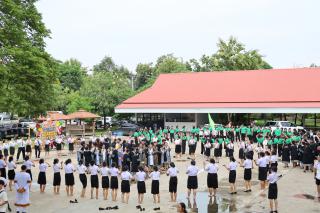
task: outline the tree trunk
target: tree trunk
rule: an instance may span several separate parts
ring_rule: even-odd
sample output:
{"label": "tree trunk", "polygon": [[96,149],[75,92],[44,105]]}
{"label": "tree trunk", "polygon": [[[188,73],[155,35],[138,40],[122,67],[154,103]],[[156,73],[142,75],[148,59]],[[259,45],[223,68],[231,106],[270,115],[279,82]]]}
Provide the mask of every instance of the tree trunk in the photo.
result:
{"label": "tree trunk", "polygon": [[286,122],[287,119],[286,114],[284,114],[284,119]]}
{"label": "tree trunk", "polygon": [[105,131],[106,129],[106,113],[107,112],[103,111],[103,116],[104,120],[103,125]]}
{"label": "tree trunk", "polygon": [[301,121],[301,126],[305,126],[305,122],[306,114],[302,114]]}
{"label": "tree trunk", "polygon": [[295,117],[295,121],[294,119],[295,126],[297,124],[297,120],[298,114],[296,112]]}

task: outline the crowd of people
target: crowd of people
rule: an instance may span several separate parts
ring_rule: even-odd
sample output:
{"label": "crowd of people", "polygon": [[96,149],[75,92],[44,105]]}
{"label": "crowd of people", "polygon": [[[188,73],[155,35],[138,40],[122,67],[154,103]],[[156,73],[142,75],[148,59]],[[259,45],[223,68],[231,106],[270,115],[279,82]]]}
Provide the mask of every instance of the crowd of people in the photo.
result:
{"label": "crowd of people", "polygon": [[[159,188],[161,175],[166,173],[170,178],[168,189],[172,203],[177,201],[178,170],[175,165],[174,161],[184,156],[191,160],[190,166],[183,173],[188,174],[187,189],[187,198],[196,198],[198,186],[198,175],[202,172],[207,172],[207,185],[210,198],[216,196],[218,185],[219,161],[223,155],[230,159],[229,164],[221,166],[229,171],[230,195],[237,194],[236,181],[238,175],[237,168],[244,167],[245,192],[250,193],[251,189],[252,169],[257,165],[261,191],[269,184],[268,191],[271,212],[277,212],[277,182],[281,176],[277,172],[279,159],[287,168],[291,162],[293,167],[300,167],[305,171],[314,171],[318,195],[320,199],[320,134],[316,133],[278,128],[274,129],[251,126],[233,126],[229,124],[224,127],[219,125],[214,128],[204,126],[200,128],[194,127],[190,129],[169,127],[161,129],[142,128],[134,132],[125,141],[118,138],[112,139],[104,136],[92,137],[88,140],[84,138],[75,138],[59,136],[53,139],[43,139],[38,137],[33,140],[20,138],[4,142],[0,147],[0,173],[3,180],[0,180],[0,196],[4,197],[0,203],[0,213],[1,208],[5,209],[8,201],[1,193],[2,188],[7,184],[10,190],[16,190],[16,202],[17,212],[26,212],[26,207],[30,204],[29,197],[29,191],[33,177],[31,168],[37,166],[39,170],[37,181],[40,187],[40,193],[44,193],[47,182],[46,174],[51,166],[54,174],[52,182],[55,195],[59,194],[62,180],[61,170],[64,170],[64,176],[67,196],[74,197],[75,173],[77,171],[82,187],[80,197],[85,197],[89,176],[90,178],[90,199],[99,198],[99,188],[102,188],[103,199],[107,200],[110,192],[112,201],[118,201],[118,187],[121,192],[121,199],[122,203],[128,203],[132,182],[135,182],[138,193],[137,204],[137,209],[143,210],[142,206],[146,189],[146,180],[151,179],[151,191],[155,205],[160,205],[160,195]],[[77,164],[72,162],[71,157],[64,162],[58,159],[64,146],[68,147],[70,157],[76,151]],[[195,157],[197,146],[205,159],[202,165],[198,166]],[[45,162],[53,149],[57,149],[57,156],[52,163]],[[23,160],[21,171],[17,172],[16,162],[20,160],[21,155]],[[39,159],[39,163],[32,162],[33,150],[35,159]],[[40,158],[42,149],[45,153],[44,158]],[[239,147],[239,152],[235,153],[235,146]],[[184,204],[179,204],[180,208],[185,210]],[[174,152],[170,150],[174,145]],[[155,211],[161,208],[156,206]]]}

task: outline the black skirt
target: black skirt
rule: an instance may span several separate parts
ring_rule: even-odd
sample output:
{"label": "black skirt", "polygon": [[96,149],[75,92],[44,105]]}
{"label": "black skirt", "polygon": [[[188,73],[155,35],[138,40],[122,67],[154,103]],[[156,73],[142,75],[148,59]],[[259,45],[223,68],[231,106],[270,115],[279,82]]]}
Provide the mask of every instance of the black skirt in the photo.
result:
{"label": "black skirt", "polygon": [[91,188],[98,188],[99,186],[99,184],[98,175],[91,175],[90,179],[91,181]]}
{"label": "black skirt", "polygon": [[48,152],[49,152],[49,144],[46,144],[45,147],[45,151]]}
{"label": "black skirt", "polygon": [[320,184],[320,179],[317,179],[317,177],[315,182],[318,187]]}
{"label": "black skirt", "polygon": [[182,147],[181,149],[181,145],[175,145],[175,153],[179,154],[180,152],[181,154]]}
{"label": "black skirt", "polygon": [[246,168],[244,171],[244,180],[249,181],[251,180],[252,176],[252,169]]}
{"label": "black skirt", "polygon": [[259,172],[258,170],[259,175],[258,173],[258,179],[261,181],[266,181],[267,177],[267,171],[268,173],[267,167],[259,167]]}
{"label": "black skirt", "polygon": [[172,193],[176,193],[177,191],[177,186],[178,182],[177,177],[170,177],[169,184],[169,192]]}
{"label": "black skirt", "polygon": [[229,173],[229,183],[235,183],[236,179],[236,171],[234,170],[230,170]]}
{"label": "black skirt", "polygon": [[151,194],[159,194],[159,180],[152,180],[151,189]]}
{"label": "black skirt", "polygon": [[66,173],[65,176],[65,185],[68,186],[73,186],[75,184],[74,177],[73,173]]}
{"label": "black skirt", "polygon": [[111,176],[111,180],[110,183],[111,181],[110,188],[113,189],[118,189],[118,177],[116,176]]}
{"label": "black skirt", "polygon": [[31,154],[32,148],[31,150],[31,145],[26,145],[26,152],[30,152]]}
{"label": "black skirt", "polygon": [[210,155],[210,150],[212,149],[208,148],[205,148],[205,156],[209,157]]}
{"label": "black skirt", "polygon": [[32,173],[30,169],[27,169],[26,172],[27,173],[30,175],[31,181],[33,180],[32,175]]}
{"label": "black skirt", "polygon": [[102,176],[102,188],[104,189],[108,189],[109,187],[109,177],[107,176]]}
{"label": "black skirt", "polygon": [[45,172],[39,172],[38,179],[37,183],[41,185],[45,185],[46,183],[46,176]]}
{"label": "black skirt", "polygon": [[60,186],[61,184],[61,177],[60,172],[56,172],[55,174],[54,172],[53,185],[54,186]]}
{"label": "black skirt", "polygon": [[0,169],[1,174],[1,178],[2,177],[6,179],[6,168],[5,167]]}
{"label": "black skirt", "polygon": [[57,143],[56,146],[56,148],[59,152],[61,149],[61,143]]}
{"label": "black skirt", "polygon": [[239,159],[245,159],[244,149],[242,148],[240,148],[239,151]]}
{"label": "black skirt", "polygon": [[188,176],[187,187],[189,189],[197,189],[198,187],[198,183],[197,176]]}
{"label": "black skirt", "polygon": [[15,147],[9,147],[9,151],[11,156],[14,155],[15,151]]}
{"label": "black skirt", "polygon": [[87,178],[86,174],[79,174],[79,178],[82,184],[83,188],[86,188],[87,186]]}
{"label": "black skirt", "polygon": [[8,179],[10,180],[14,180],[15,176],[15,170],[8,170]]}
{"label": "black skirt", "polygon": [[9,152],[8,149],[4,149],[4,155],[5,157],[9,156]]}
{"label": "black skirt", "polygon": [[121,192],[124,193],[129,193],[130,191],[130,184],[129,180],[122,180],[121,183]]}
{"label": "black skirt", "polygon": [[268,195],[268,199],[277,199],[278,192],[277,185],[276,183],[270,183],[269,186]]}
{"label": "black skirt", "polygon": [[219,157],[219,149],[215,148],[214,151],[214,155],[215,157]]}
{"label": "black skirt", "polygon": [[74,144],[73,143],[69,143],[69,151],[73,151],[74,149]]}
{"label": "black skirt", "polygon": [[141,194],[146,193],[146,186],[144,181],[139,181],[138,180],[137,185],[138,194]]}
{"label": "black skirt", "polygon": [[207,178],[207,187],[210,188],[214,188],[214,189],[218,188],[218,177],[217,173],[208,173]]}

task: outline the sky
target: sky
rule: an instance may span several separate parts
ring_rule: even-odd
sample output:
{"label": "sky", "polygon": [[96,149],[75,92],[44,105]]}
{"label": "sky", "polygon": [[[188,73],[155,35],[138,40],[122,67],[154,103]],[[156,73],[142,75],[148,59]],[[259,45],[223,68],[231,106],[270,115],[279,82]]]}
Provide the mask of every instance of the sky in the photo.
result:
{"label": "sky", "polygon": [[212,55],[217,49],[216,44],[219,38],[227,39],[231,36],[236,37],[241,43],[245,44],[247,49],[257,49],[265,56],[265,60],[275,68],[308,67],[312,63],[320,64],[320,29],[319,25],[320,15],[319,11],[320,5],[320,0],[183,0],[40,0],[36,5],[43,18],[44,23],[51,31],[51,39],[47,39],[47,51],[55,58],[63,61],[72,58],[76,58],[89,69],[94,65],[100,62],[104,56],[111,56],[116,64],[123,65],[134,71],[137,64],[155,62],[158,57],[165,54],[171,53],[186,60],[193,58],[199,59],[203,54]]}

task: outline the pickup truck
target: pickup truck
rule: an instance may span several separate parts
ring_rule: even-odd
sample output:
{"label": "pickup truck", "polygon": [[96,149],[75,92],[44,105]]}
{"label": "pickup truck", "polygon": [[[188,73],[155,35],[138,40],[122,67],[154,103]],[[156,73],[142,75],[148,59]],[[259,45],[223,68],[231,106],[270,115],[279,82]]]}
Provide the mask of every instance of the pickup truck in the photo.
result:
{"label": "pickup truck", "polygon": [[304,127],[300,126],[297,126],[293,123],[289,121],[269,121],[263,126],[265,127],[269,127],[273,132],[276,128],[280,127],[279,128],[290,130],[289,129],[293,131],[294,130],[298,130],[296,131],[303,130],[304,130]]}

